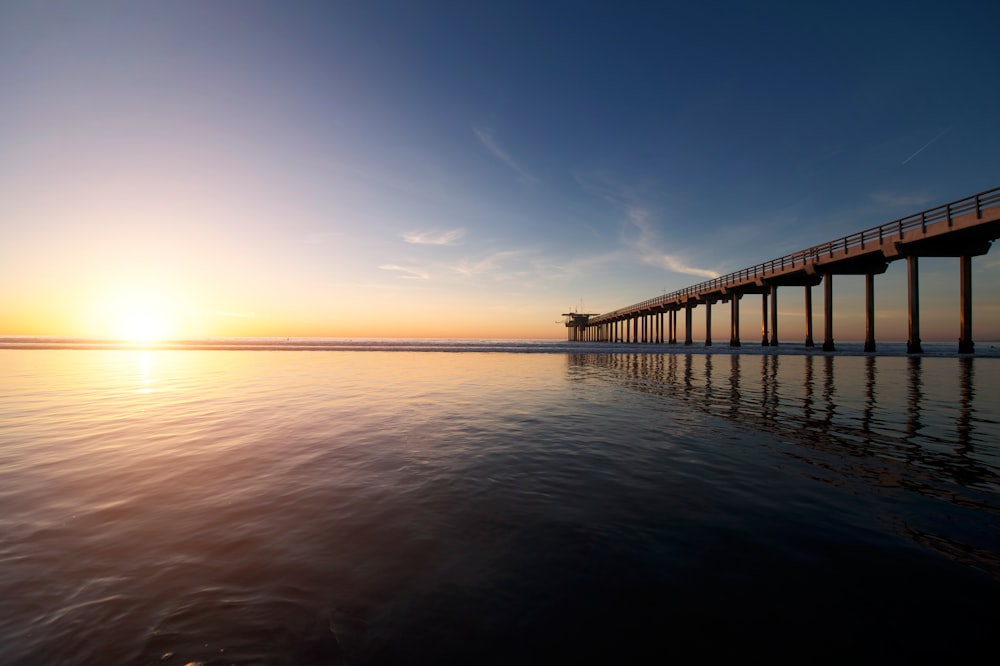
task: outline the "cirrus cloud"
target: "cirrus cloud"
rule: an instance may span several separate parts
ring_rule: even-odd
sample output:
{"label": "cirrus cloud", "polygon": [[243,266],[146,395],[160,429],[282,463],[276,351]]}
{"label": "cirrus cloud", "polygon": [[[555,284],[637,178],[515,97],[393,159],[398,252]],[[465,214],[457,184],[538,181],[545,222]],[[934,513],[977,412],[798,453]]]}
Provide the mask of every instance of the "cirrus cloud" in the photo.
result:
{"label": "cirrus cloud", "polygon": [[459,228],[443,231],[410,232],[402,234],[403,241],[411,244],[447,246],[457,245],[459,240],[464,236],[466,230]]}
{"label": "cirrus cloud", "polygon": [[378,266],[380,269],[400,273],[398,277],[402,279],[419,280],[426,280],[430,277],[428,273],[422,269],[406,267],[394,264],[386,264]]}

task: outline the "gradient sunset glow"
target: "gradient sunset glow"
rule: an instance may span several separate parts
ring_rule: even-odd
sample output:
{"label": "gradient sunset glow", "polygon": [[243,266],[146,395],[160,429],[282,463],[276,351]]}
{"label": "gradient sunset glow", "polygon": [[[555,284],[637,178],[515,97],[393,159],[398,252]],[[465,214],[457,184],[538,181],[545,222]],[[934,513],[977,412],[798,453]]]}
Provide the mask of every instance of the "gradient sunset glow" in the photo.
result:
{"label": "gradient sunset glow", "polygon": [[[6,2],[0,9],[0,230],[0,335],[81,336],[135,340],[243,336],[563,338],[560,312],[604,312],[1000,184],[994,37],[1000,9],[980,3],[917,7],[908,2],[848,5],[708,3],[179,2]],[[922,330],[926,340],[957,338],[958,261],[933,259],[921,262]],[[1000,260],[995,251],[974,261],[975,339],[1000,339]],[[876,283],[879,339],[905,339],[904,266],[894,264]],[[861,339],[863,322],[863,278],[836,280],[837,339]],[[801,296],[782,293],[781,326],[793,339],[801,327]]]}

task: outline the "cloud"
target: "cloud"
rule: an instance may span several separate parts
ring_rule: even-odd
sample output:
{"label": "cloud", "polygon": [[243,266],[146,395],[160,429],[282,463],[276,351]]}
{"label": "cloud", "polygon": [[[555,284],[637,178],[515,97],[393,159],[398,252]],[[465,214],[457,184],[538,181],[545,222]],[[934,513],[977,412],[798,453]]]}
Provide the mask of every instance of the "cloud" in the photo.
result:
{"label": "cloud", "polygon": [[[528,254],[527,250],[507,250],[496,252],[477,260],[464,260],[449,266],[450,270],[463,276],[468,277],[490,273],[495,273],[501,270],[503,262],[510,259]],[[517,277],[523,276],[524,271],[508,271],[498,277],[508,276]]]}
{"label": "cloud", "polygon": [[616,265],[631,259],[631,253],[620,249],[613,249],[605,253],[586,255],[576,255],[558,263],[545,261],[538,263],[538,273],[544,280],[569,280],[588,275],[605,266]]}
{"label": "cloud", "polygon": [[648,220],[649,214],[646,209],[639,207],[631,207],[628,211],[628,218],[630,225],[637,233],[626,238],[626,243],[636,252],[643,263],[661,268],[673,272],[701,277],[712,278],[719,277],[719,273],[713,270],[695,267],[689,265],[676,255],[662,252],[656,248],[657,234]]}
{"label": "cloud", "polygon": [[379,265],[379,268],[383,270],[397,272],[401,274],[398,277],[402,279],[421,280],[426,280],[430,277],[428,273],[420,269],[409,268],[393,264]]}
{"label": "cloud", "polygon": [[403,240],[408,243],[422,245],[430,245],[449,246],[458,244],[458,241],[465,235],[465,229],[457,228],[448,231],[412,232],[402,234]]}
{"label": "cloud", "polygon": [[922,206],[931,201],[932,197],[922,193],[904,194],[893,194],[885,192],[877,192],[869,195],[872,201],[880,205],[890,207],[897,207],[914,208]]}
{"label": "cloud", "polygon": [[507,153],[496,141],[491,131],[486,129],[474,128],[473,130],[475,134],[480,141],[494,157],[505,163],[509,167],[519,176],[519,181],[532,183],[539,182],[536,178],[529,173],[512,158]]}
{"label": "cloud", "polygon": [[713,279],[719,277],[720,274],[716,271],[690,266],[682,262],[676,257],[672,255],[649,252],[642,256],[642,262],[662,268],[668,271]]}

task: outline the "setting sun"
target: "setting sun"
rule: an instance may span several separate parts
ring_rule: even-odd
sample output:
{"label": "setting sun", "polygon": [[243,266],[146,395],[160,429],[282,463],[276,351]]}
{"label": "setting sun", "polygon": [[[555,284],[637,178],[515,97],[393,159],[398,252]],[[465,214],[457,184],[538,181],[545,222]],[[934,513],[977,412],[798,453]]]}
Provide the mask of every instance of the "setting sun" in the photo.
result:
{"label": "setting sun", "polygon": [[160,341],[172,336],[172,328],[168,320],[163,314],[150,308],[141,307],[123,312],[116,322],[114,327],[115,337],[123,340],[141,342]]}
{"label": "setting sun", "polygon": [[106,293],[97,309],[98,315],[102,323],[103,335],[117,340],[140,343],[160,341],[175,338],[181,334],[180,313],[176,296],[164,288],[154,287],[126,291],[113,289]]}

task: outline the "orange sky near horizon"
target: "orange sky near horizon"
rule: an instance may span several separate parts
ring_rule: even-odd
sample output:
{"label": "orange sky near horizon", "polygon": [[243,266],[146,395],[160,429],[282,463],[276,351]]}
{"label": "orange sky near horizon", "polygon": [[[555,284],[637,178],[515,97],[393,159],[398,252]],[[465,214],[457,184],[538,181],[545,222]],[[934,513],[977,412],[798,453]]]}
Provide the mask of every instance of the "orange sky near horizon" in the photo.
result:
{"label": "orange sky near horizon", "polygon": [[[572,308],[546,307],[526,298],[523,311],[512,310],[509,303],[490,308],[490,304],[459,300],[449,293],[439,300],[406,298],[403,294],[362,293],[323,300],[291,292],[281,300],[272,292],[254,297],[253,293],[228,300],[216,295],[210,284],[156,282],[90,282],[84,277],[54,291],[44,301],[28,290],[7,298],[2,335],[51,336],[151,340],[227,337],[324,337],[499,338],[560,339],[567,335],[558,315]],[[926,259],[922,261],[921,300],[921,330],[924,341],[949,340],[958,338],[958,288],[957,259]],[[885,275],[876,277],[876,337],[882,340],[906,339],[906,302],[898,297],[905,279],[905,263],[896,261]],[[863,339],[864,313],[863,276],[834,276],[834,339],[846,341]],[[974,260],[974,339],[1000,339],[1000,312],[994,288],[998,267],[984,256]],[[779,335],[790,344],[804,337],[804,296],[802,287],[779,288]],[[760,335],[760,297],[748,294],[741,303],[741,333],[744,340],[753,341]],[[713,307],[713,338],[717,343],[728,338],[729,304],[719,303]],[[819,339],[823,324],[822,286],[813,289],[813,333]],[[704,339],[704,306],[694,309],[693,330],[696,341]],[[217,302],[235,303],[236,308],[224,310],[212,307]]]}

